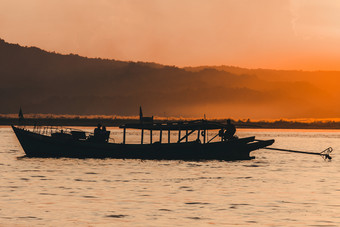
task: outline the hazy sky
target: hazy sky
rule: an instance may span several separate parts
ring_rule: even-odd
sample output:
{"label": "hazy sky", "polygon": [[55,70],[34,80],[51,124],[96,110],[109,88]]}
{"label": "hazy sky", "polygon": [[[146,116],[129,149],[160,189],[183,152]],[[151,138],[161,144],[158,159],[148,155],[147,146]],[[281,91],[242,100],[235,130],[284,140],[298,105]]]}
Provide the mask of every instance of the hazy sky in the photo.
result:
{"label": "hazy sky", "polygon": [[180,66],[199,65],[230,65],[253,68],[297,69],[314,70],[319,69],[330,70],[335,69],[340,71],[340,0],[334,0],[95,0],[0,0],[0,38],[12,43],[30,46],[37,46],[43,49],[64,53],[76,53],[83,56],[109,58],[121,60],[148,61]]}

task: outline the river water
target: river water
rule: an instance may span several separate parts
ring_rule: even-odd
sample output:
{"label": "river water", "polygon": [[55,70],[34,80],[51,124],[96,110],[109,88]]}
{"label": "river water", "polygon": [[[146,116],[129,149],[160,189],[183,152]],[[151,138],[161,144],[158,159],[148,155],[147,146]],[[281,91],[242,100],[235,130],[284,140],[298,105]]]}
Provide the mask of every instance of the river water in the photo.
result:
{"label": "river water", "polygon": [[[250,153],[257,158],[252,160],[228,162],[222,161],[187,162],[181,161],[153,161],[100,159],[54,159],[24,158],[24,153],[11,129],[3,126],[0,130],[0,226],[212,226],[340,226],[340,131],[334,130],[238,130],[237,134],[241,137],[254,135],[259,139],[276,139],[274,147],[319,152],[331,145],[334,149],[332,162],[325,161],[319,156],[267,150],[260,150]],[[109,128],[118,142],[122,133],[115,128]],[[126,139],[137,140],[138,134],[130,131]]]}

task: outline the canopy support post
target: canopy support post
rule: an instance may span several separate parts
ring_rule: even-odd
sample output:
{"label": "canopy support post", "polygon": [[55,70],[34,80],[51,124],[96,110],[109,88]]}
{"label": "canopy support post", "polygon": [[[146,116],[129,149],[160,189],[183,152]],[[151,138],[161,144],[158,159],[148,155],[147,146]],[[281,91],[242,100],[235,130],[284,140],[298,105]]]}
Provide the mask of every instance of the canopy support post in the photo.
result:
{"label": "canopy support post", "polygon": [[152,130],[150,130],[150,144],[152,144]]}
{"label": "canopy support post", "polygon": [[160,137],[159,142],[162,143],[162,129],[160,129]]}
{"label": "canopy support post", "polygon": [[204,132],[203,141],[204,145],[206,142],[206,131],[208,130],[204,129],[203,133]]}
{"label": "canopy support post", "polygon": [[188,140],[188,128],[186,131],[186,137],[185,135],[186,141],[187,144]]}
{"label": "canopy support post", "polygon": [[178,135],[178,144],[180,142],[181,136],[181,130],[179,128]]}
{"label": "canopy support post", "polygon": [[126,129],[124,126],[123,135],[123,144],[127,143],[126,142]]}
{"label": "canopy support post", "polygon": [[144,133],[144,129],[142,129],[141,134],[141,144],[143,144]]}
{"label": "canopy support post", "polygon": [[168,143],[170,143],[170,130],[168,130]]}

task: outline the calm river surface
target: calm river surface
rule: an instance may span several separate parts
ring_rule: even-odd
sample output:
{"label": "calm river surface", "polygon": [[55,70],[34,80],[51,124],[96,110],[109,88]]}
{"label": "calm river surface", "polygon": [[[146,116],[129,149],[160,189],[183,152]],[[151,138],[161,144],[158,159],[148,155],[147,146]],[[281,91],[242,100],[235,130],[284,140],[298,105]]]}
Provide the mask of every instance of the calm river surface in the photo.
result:
{"label": "calm river surface", "polygon": [[[319,156],[267,150],[259,150],[251,153],[256,159],[248,161],[225,162],[215,161],[195,162],[122,160],[106,159],[102,160],[88,159],[52,159],[24,158],[24,153],[11,129],[7,127],[0,127],[0,226],[235,226],[340,226],[340,130],[238,130],[237,134],[241,137],[254,135],[259,139],[276,139],[274,147],[319,152],[330,146],[334,148],[332,162],[325,161]],[[109,128],[118,143],[122,136],[117,128]],[[131,132],[126,139],[137,140],[138,132]]]}

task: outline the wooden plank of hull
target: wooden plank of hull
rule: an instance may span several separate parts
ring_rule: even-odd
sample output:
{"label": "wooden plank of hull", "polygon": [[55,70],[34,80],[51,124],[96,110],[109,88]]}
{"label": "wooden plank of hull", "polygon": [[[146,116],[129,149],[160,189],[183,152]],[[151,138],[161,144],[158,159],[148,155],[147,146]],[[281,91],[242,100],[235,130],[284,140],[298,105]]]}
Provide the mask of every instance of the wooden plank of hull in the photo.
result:
{"label": "wooden plank of hull", "polygon": [[46,136],[38,134],[12,126],[15,133],[20,143],[28,157],[59,157],[82,158],[108,158],[131,159],[181,160],[243,160],[252,159],[249,155],[251,151],[271,145],[274,141],[273,140],[254,142],[255,136],[227,142],[219,142],[204,144],[195,142],[181,143],[177,143],[129,144],[103,143],[97,143],[85,141],[62,141]]}

